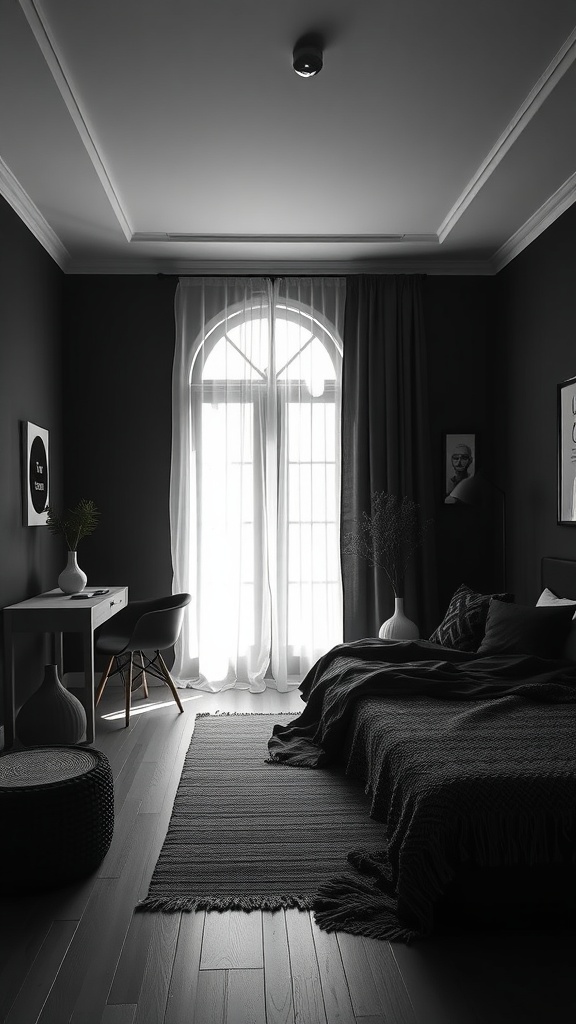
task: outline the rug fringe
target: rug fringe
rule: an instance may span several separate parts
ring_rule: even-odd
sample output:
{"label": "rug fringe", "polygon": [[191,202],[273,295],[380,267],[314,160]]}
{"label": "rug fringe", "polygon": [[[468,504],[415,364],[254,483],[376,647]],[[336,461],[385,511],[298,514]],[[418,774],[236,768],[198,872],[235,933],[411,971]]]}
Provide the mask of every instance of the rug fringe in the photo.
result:
{"label": "rug fringe", "polygon": [[297,909],[306,911],[312,909],[315,896],[280,895],[276,897],[255,896],[199,897],[148,897],[137,904],[135,908],[135,912],[188,912],[204,910],[211,912],[224,912],[234,910],[241,910],[248,913],[257,910],[276,911],[282,909]]}
{"label": "rug fringe", "polygon": [[196,714],[196,718],[217,717],[267,717],[271,718],[286,717],[297,718],[297,711],[291,712],[290,711],[271,713],[259,712],[233,712],[216,710],[215,712],[201,712]]}

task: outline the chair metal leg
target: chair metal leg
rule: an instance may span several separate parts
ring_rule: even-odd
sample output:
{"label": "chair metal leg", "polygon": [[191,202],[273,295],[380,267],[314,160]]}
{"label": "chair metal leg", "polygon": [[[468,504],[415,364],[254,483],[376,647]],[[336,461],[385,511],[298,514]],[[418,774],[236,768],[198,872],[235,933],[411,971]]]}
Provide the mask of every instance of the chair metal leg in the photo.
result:
{"label": "chair metal leg", "polygon": [[99,703],[103,693],[113,664],[115,660],[115,655],[112,655],[109,660],[100,680],[95,697],[95,705],[96,707]]}
{"label": "chair metal leg", "polygon": [[156,650],[156,655],[159,661],[160,666],[166,682],[170,689],[181,713],[183,713],[184,710],[178,695],[177,690],[171,677],[168,669],[160,652]]}

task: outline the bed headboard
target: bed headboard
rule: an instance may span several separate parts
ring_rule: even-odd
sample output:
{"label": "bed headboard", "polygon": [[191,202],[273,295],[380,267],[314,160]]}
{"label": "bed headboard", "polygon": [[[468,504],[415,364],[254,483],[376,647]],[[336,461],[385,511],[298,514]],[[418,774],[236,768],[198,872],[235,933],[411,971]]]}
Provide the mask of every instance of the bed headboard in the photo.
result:
{"label": "bed headboard", "polygon": [[541,561],[541,581],[542,589],[548,588],[560,597],[576,600],[576,560],[547,557],[543,557]]}

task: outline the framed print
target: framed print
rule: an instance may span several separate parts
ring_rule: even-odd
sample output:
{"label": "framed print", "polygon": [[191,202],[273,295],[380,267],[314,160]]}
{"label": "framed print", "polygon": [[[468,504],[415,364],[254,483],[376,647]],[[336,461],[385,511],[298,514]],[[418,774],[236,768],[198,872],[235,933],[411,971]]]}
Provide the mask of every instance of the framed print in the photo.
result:
{"label": "framed print", "polygon": [[576,377],[563,382],[558,385],[558,525],[576,525]]}
{"label": "framed print", "polygon": [[49,468],[49,431],[30,422],[22,422],[22,471],[23,493],[23,524],[31,526],[46,525],[49,496],[50,473]]}
{"label": "framed print", "polygon": [[458,433],[447,433],[443,435],[444,441],[443,445],[444,501],[448,497],[456,485],[462,481],[474,475],[476,466],[476,434],[469,432],[460,432]]}

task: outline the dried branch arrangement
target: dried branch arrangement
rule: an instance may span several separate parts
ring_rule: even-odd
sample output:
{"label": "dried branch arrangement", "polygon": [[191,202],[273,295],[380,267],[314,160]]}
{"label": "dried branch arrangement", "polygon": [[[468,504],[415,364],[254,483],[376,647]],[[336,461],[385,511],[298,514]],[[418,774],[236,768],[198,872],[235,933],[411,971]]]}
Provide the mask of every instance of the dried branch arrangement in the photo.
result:
{"label": "dried branch arrangement", "polygon": [[371,492],[371,514],[364,512],[359,523],[359,528],[357,532],[345,535],[343,550],[347,553],[355,554],[367,560],[370,565],[379,567],[384,571],[391,584],[395,597],[403,596],[404,578],[407,564],[416,550],[422,543],[425,535],[434,520],[421,520],[419,504],[406,496],[401,497],[383,492]]}

